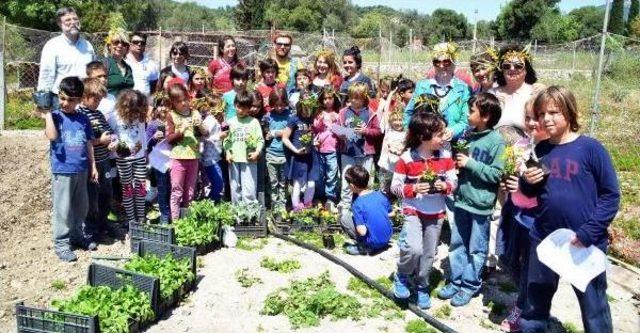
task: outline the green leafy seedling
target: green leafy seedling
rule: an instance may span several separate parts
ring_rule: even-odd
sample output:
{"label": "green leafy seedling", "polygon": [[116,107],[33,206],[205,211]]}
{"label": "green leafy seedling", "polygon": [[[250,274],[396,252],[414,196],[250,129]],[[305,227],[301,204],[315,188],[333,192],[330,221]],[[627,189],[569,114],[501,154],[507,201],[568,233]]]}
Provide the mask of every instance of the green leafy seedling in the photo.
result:
{"label": "green leafy seedling", "polygon": [[66,283],[65,281],[60,279],[57,279],[53,281],[52,280],[51,287],[56,290],[61,290],[66,289]]}
{"label": "green leafy seedling", "polygon": [[405,327],[405,332],[408,333],[437,333],[438,331],[434,328],[421,319],[414,319],[407,322],[407,323]]}

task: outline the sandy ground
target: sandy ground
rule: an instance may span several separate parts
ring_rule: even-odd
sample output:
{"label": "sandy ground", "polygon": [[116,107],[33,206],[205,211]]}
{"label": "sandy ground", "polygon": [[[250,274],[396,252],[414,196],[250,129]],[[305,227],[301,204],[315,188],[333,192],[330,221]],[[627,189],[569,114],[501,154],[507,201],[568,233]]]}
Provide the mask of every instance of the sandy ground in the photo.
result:
{"label": "sandy ground", "polygon": [[[95,252],[77,251],[79,262],[69,264],[60,262],[52,251],[50,220],[50,177],[47,143],[41,131],[31,133],[2,132],[0,136],[0,332],[15,332],[14,304],[20,300],[31,306],[47,307],[53,299],[71,296],[86,280],[86,271],[93,255],[122,255],[128,253],[128,244],[118,239],[102,246]],[[262,250],[252,252],[236,249],[222,249],[202,257],[203,266],[198,273],[201,278],[195,291],[178,308],[146,331],[153,332],[286,332],[293,330],[285,316],[264,316],[259,313],[266,295],[279,287],[287,285],[289,280],[319,275],[327,269],[341,291],[345,291],[350,273],[317,254],[297,247],[278,239],[270,238],[268,245]],[[460,332],[476,332],[495,331],[502,317],[489,319],[487,304],[490,300],[510,305],[516,296],[499,291],[500,283],[509,280],[508,276],[498,274],[489,279],[481,294],[466,307],[453,309],[451,317],[443,322]],[[610,275],[609,293],[615,332],[640,332],[640,305],[631,292],[640,292],[639,277],[615,268]],[[319,327],[298,330],[302,332],[403,332],[406,321],[417,318],[408,311],[404,320],[386,321],[380,318],[357,321],[346,320],[336,321],[324,320]],[[397,249],[393,248],[375,257],[352,257],[342,254],[338,255],[372,278],[387,276],[394,271]],[[564,281],[554,299],[552,314],[563,322],[572,322],[581,330],[580,312],[573,291]],[[302,262],[302,269],[286,274],[271,272],[259,266],[260,259],[266,255],[278,258],[294,258]],[[235,270],[247,268],[255,275],[260,276],[265,283],[245,289],[241,287],[234,277]],[[64,288],[58,291],[52,285],[53,281],[64,284]],[[446,257],[446,246],[440,245],[439,256]],[[489,328],[480,327],[480,321],[493,322]],[[441,306],[444,301],[434,300],[432,310]],[[443,262],[439,260],[435,267],[441,271]],[[627,285],[626,289],[615,281]]]}

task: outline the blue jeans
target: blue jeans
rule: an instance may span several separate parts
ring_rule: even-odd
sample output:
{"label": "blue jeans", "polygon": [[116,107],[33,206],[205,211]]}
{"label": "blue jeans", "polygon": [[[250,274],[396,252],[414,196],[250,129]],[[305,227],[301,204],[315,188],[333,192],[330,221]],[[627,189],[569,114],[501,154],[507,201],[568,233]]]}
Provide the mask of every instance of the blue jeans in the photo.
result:
{"label": "blue jeans", "polygon": [[320,189],[320,192],[324,191],[324,194],[327,199],[335,202],[338,198],[338,186],[339,174],[338,157],[337,153],[318,153],[320,176],[318,180],[321,183],[317,185],[317,189]]}
{"label": "blue jeans", "polygon": [[451,238],[449,250],[450,276],[449,281],[460,290],[464,291],[471,294],[476,294],[480,289],[482,284],[481,277],[481,273],[488,253],[489,239],[490,215],[482,215],[474,214],[463,209],[455,207],[454,214],[454,223],[450,223],[451,231]]}
{"label": "blue jeans", "polygon": [[84,230],[85,237],[95,241],[101,231],[106,230],[107,224],[107,219],[110,209],[110,205],[112,198],[112,179],[114,175],[110,175],[111,167],[111,160],[106,160],[96,164],[98,175],[98,183],[88,182],[87,188],[88,196],[88,212]]}
{"label": "blue jeans", "polygon": [[152,169],[156,178],[157,188],[158,193],[157,198],[159,208],[161,216],[160,219],[161,223],[165,224],[169,223],[171,219],[170,204],[170,194],[171,190],[170,175],[170,171],[168,170],[164,173],[163,173],[153,167]]}
{"label": "blue jeans", "polygon": [[224,182],[223,177],[222,170],[217,162],[214,162],[212,165],[204,167],[206,174],[211,185],[211,190],[209,194],[209,199],[215,202],[220,202],[222,195],[222,191],[224,187]]}
{"label": "blue jeans", "polygon": [[[523,333],[547,332],[547,323],[550,315],[551,303],[558,286],[559,276],[538,259],[536,248],[540,242],[532,239],[529,253],[528,280],[526,303],[521,316],[520,326]],[[585,332],[609,333],[613,332],[611,315],[606,293],[607,285],[606,272],[594,278],[587,286],[584,293],[574,288],[580,307]]]}

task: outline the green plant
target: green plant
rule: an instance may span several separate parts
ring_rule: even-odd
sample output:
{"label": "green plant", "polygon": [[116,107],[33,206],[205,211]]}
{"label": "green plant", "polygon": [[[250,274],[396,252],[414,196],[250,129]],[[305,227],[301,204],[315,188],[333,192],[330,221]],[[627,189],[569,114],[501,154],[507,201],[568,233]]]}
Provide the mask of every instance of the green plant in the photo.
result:
{"label": "green plant", "polygon": [[258,221],[260,217],[261,209],[259,202],[250,202],[239,205],[234,207],[236,222],[238,224],[250,224],[254,221]]}
{"label": "green plant", "polygon": [[303,147],[307,147],[310,146],[313,140],[313,136],[311,132],[307,132],[303,134],[302,134],[299,139]]}
{"label": "green plant", "polygon": [[170,297],[186,283],[194,280],[195,277],[192,271],[189,259],[178,260],[169,254],[162,258],[152,254],[139,257],[141,256],[134,255],[131,260],[124,265],[124,268],[134,272],[152,276],[159,278],[161,298],[166,299]]}
{"label": "green plant", "polygon": [[192,201],[186,216],[174,222],[176,240],[177,244],[184,246],[201,246],[209,244],[219,239],[218,235],[221,225],[235,225],[236,218],[233,206],[229,203],[214,204],[211,200]]}
{"label": "green plant", "polygon": [[264,302],[261,314],[272,316],[283,314],[287,316],[293,328],[319,326],[321,318],[329,317],[334,320],[348,318],[355,320],[360,318],[362,304],[353,296],[341,293],[337,291],[334,283],[330,280],[328,271],[320,275],[320,276],[299,281],[293,281],[289,287],[285,288],[281,288],[269,294]]}
{"label": "green plant", "polygon": [[[324,245],[321,234],[316,232],[302,232],[298,231],[293,234],[293,237],[301,241],[309,244],[319,248],[324,248]],[[337,249],[341,249],[343,245],[347,240],[345,236],[341,233],[337,233],[333,235],[335,244]]]}
{"label": "green plant", "polygon": [[481,318],[479,324],[479,326],[483,328],[492,330],[495,329],[495,325],[489,320],[485,318]]}
{"label": "green plant", "polygon": [[405,327],[405,332],[408,333],[437,333],[438,331],[434,328],[421,319],[414,319],[407,322],[407,323]]}
{"label": "green plant", "polygon": [[433,170],[429,168],[428,168],[421,173],[420,177],[420,181],[423,182],[428,183],[432,183],[436,181],[438,177],[437,173]]}
{"label": "green plant", "polygon": [[261,284],[264,282],[259,277],[255,277],[249,274],[249,270],[248,268],[244,268],[236,271],[235,274],[236,279],[240,284],[242,287],[247,288],[252,286],[255,284]]}
{"label": "green plant", "polygon": [[66,283],[65,281],[60,279],[57,279],[53,281],[52,280],[51,287],[56,290],[61,290],[66,289]]}
{"label": "green plant", "polygon": [[434,317],[442,319],[446,319],[450,317],[452,312],[452,307],[447,304],[443,304],[443,305],[439,307],[434,310]]}
{"label": "green plant", "polygon": [[507,177],[511,175],[515,175],[517,172],[517,163],[518,155],[514,146],[509,144],[505,149],[501,157],[504,163],[503,172],[503,177]]}
{"label": "green plant", "polygon": [[261,267],[269,269],[271,271],[275,271],[283,273],[288,273],[301,268],[300,262],[296,260],[286,260],[278,261],[270,257],[262,257],[260,264]]}
{"label": "green plant", "polygon": [[152,309],[148,295],[142,292],[130,285],[126,285],[116,291],[106,286],[91,287],[93,286],[85,286],[81,287],[77,294],[71,298],[66,300],[54,300],[51,305],[57,310],[63,312],[92,316],[97,315],[99,319],[100,329],[101,332],[116,333],[129,333],[129,320],[134,319],[143,323],[148,322],[154,319],[155,315]]}
{"label": "green plant", "polygon": [[247,137],[245,141],[246,149],[247,153],[255,152],[257,149],[261,138],[256,135],[252,133],[250,133]]}
{"label": "green plant", "polygon": [[[387,320],[398,319],[403,319],[405,315],[401,308],[397,306],[394,302],[390,300],[376,290],[370,287],[359,279],[352,277],[348,280],[347,290],[354,292],[357,295],[363,297],[366,302],[363,305],[363,310],[366,316],[373,317],[383,316],[383,318]],[[391,289],[391,281],[386,277],[379,277],[376,281],[388,289]]]}
{"label": "green plant", "polygon": [[7,100],[5,118],[5,124],[7,129],[16,129],[20,130],[25,129],[44,129],[44,122],[35,111],[35,105],[33,102],[29,92],[12,92],[7,94]]}
{"label": "green plant", "polygon": [[563,323],[562,326],[563,327],[565,332],[568,333],[575,333],[584,332],[578,329],[576,325],[570,322],[565,322],[567,323]]}
{"label": "green plant", "polygon": [[467,155],[469,150],[469,143],[466,139],[462,138],[457,140],[456,141],[452,146],[452,150],[456,153],[459,153]]}
{"label": "green plant", "polygon": [[264,248],[268,243],[268,240],[264,238],[256,239],[245,237],[239,237],[237,242],[236,244],[236,248],[239,249],[249,251],[260,250]]}

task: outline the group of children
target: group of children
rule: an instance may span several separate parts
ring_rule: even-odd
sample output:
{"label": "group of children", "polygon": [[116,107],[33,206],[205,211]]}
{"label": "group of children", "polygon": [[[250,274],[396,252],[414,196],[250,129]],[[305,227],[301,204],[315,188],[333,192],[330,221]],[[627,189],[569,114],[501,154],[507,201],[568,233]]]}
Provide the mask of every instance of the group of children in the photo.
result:
{"label": "group of children", "polygon": [[[533,138],[522,145],[530,150],[535,139],[535,156],[543,158],[550,174],[539,166],[525,167],[528,151],[521,156],[520,173],[503,178],[505,142],[495,128],[502,115],[500,101],[491,93],[479,92],[461,107],[467,126],[454,136],[468,143],[468,150],[452,151],[450,115],[440,112],[437,96],[411,96],[416,84],[406,79],[380,81],[377,98],[371,99],[368,85],[356,81],[348,87],[346,96],[339,94],[333,86],[314,87],[311,71],[300,69],[295,73],[295,88],[288,91],[284,82],[278,82],[278,63],[269,59],[259,62],[261,80],[250,90],[248,70],[241,64],[229,70],[233,89],[223,94],[213,91],[193,95],[185,84],[166,78],[161,92],[155,94],[150,108],[147,97],[131,89],[119,93],[111,113],[100,110],[100,104],[108,100],[99,64],[91,63],[84,83],[76,77],[65,78],[60,85],[60,109],[44,114],[47,137],[51,140],[54,204],[54,235],[56,252],[63,261],[75,260],[71,244],[94,250],[114,201],[114,181],[128,222],[145,220],[147,167],[151,172],[163,223],[174,221],[194,197],[200,171],[207,176],[210,199],[219,202],[227,193],[234,204],[257,202],[257,192],[269,192],[267,203],[276,217],[285,209],[302,210],[321,200],[331,211],[342,212],[341,225],[356,242],[347,249],[350,254],[368,254],[387,247],[392,231],[389,215],[392,200],[399,200],[404,220],[398,241],[400,255],[394,280],[395,297],[406,300],[414,293],[418,307],[425,309],[431,307],[429,277],[445,218],[451,230],[448,284],[438,291],[438,297],[451,300],[452,306],[465,306],[481,290],[483,269],[489,246],[489,223],[500,189],[510,194],[502,215],[527,227],[514,229],[523,240],[520,246],[520,296],[517,303],[521,320],[539,328],[548,311],[559,277],[539,262],[534,247],[553,230],[566,226],[576,231],[574,245],[606,247],[606,227],[616,213],[619,196],[616,177],[609,156],[597,141],[579,135],[574,95],[563,87],[549,87],[528,104],[526,126]],[[607,310],[603,272],[578,299],[588,315]],[[610,322],[591,320],[591,324],[610,332]],[[371,189],[376,175],[380,185],[380,191]],[[404,112],[410,103],[411,115]]]}

